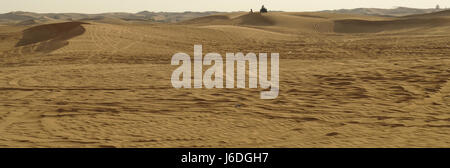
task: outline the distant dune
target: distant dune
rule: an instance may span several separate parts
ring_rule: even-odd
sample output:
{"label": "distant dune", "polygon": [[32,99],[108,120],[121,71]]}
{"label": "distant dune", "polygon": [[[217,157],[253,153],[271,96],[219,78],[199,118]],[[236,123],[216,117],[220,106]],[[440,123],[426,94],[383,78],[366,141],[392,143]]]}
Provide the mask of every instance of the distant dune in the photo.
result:
{"label": "distant dune", "polygon": [[415,18],[420,17],[450,17],[450,8],[449,10],[445,10],[437,12],[422,14],[411,15],[405,16],[403,16],[409,18],[413,17],[417,17]]}
{"label": "distant dune", "polygon": [[181,23],[192,24],[199,24],[212,25],[216,24],[235,25],[244,25],[265,26],[271,26],[275,24],[275,20],[271,19],[272,14],[263,15],[259,13],[254,13],[250,14],[244,13],[239,13],[239,15],[229,14],[218,15],[214,15],[203,17],[197,18],[183,22]]}
{"label": "distant dune", "polygon": [[229,15],[215,15],[197,18],[182,22],[183,24],[206,25],[227,25],[250,26],[255,26],[262,29],[278,31],[299,32],[321,32],[350,33],[375,33],[384,32],[403,31],[419,29],[430,29],[449,25],[450,18],[443,18],[439,16],[449,16],[448,11],[441,11],[441,12],[419,15],[414,15],[396,18],[390,17],[365,16],[361,15],[341,14],[312,13],[304,12],[277,12],[265,14],[255,13],[251,14],[245,13],[232,17]]}
{"label": "distant dune", "polygon": [[[119,20],[127,21],[161,22],[168,23],[174,23],[188,20],[200,17],[218,14],[233,15],[236,13],[210,12],[155,12],[143,11],[135,13],[116,12],[116,13],[87,14],[77,13],[37,13],[16,11],[18,12],[11,12],[3,14],[0,14],[0,23],[7,24],[18,24],[25,21],[34,20],[41,23],[51,23],[67,21],[77,21],[88,20],[108,23],[112,21],[114,23]],[[325,13],[360,15],[391,17],[414,15],[418,15],[442,11],[443,9],[438,10],[436,9],[421,9],[398,7],[399,8],[391,9],[363,8],[352,9],[330,10],[320,12]],[[106,20],[98,18],[109,18]]]}
{"label": "distant dune", "polygon": [[442,27],[447,29],[450,25],[450,11],[440,11],[440,12],[424,14],[416,15],[412,15],[396,18],[381,20],[374,21],[362,20],[351,19],[343,20],[336,20],[334,30],[339,33],[376,33],[381,32],[400,31],[405,30],[425,31],[431,29],[440,28]]}
{"label": "distant dune", "polygon": [[365,8],[347,9],[331,10],[321,11],[323,12],[338,13],[349,14],[368,15],[375,16],[379,16],[394,17],[411,15],[424,14],[428,13],[437,12],[446,9],[433,9],[435,8],[429,9],[420,9],[414,8],[400,7],[396,7],[398,8],[390,9],[370,8]]}
{"label": "distant dune", "polygon": [[[69,21],[78,21],[87,20],[103,22],[111,22],[109,20],[141,21],[152,22],[166,22],[170,23],[182,21],[187,20],[198,17],[205,16],[218,13],[219,12],[182,12],[178,13],[164,12],[152,12],[144,11],[136,13],[127,13],[123,12],[117,13],[86,14],[76,13],[43,13],[23,12],[19,11],[17,12],[11,12],[3,14],[0,14],[0,23],[9,24],[18,24],[18,23],[30,20],[35,20],[44,23],[49,23]],[[105,21],[106,17],[109,19]],[[114,23],[117,21],[113,21]]]}
{"label": "distant dune", "polygon": [[127,21],[123,20],[123,19],[111,17],[97,16],[97,17],[81,19],[77,21],[88,22],[96,22],[101,23],[118,24],[127,24]]}
{"label": "distant dune", "polygon": [[18,26],[28,26],[38,24],[38,22],[36,20],[32,19],[28,20],[22,21],[16,24]]}

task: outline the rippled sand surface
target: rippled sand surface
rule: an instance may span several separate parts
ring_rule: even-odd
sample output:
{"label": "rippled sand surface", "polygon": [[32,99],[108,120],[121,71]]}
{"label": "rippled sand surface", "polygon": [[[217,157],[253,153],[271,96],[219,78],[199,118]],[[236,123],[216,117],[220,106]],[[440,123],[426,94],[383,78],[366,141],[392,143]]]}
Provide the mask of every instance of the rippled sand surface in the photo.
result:
{"label": "rippled sand surface", "polygon": [[[136,24],[72,23],[68,25],[47,25],[38,28],[1,26],[0,34],[0,147],[450,147],[450,30],[447,17],[439,17],[435,24],[422,25],[411,21],[412,27],[400,26],[406,22],[384,22],[386,31],[370,27],[375,23],[339,21],[346,19],[363,19],[375,22],[385,19],[359,16],[346,16],[315,13],[275,13],[264,16],[250,16],[242,14],[201,18],[178,24]],[[170,66],[171,56],[179,51],[192,55],[194,44],[202,44],[205,52],[217,52],[224,56],[226,52],[280,52],[280,93],[278,98],[273,100],[260,100],[261,89],[173,89],[170,80],[172,72],[177,66]],[[372,31],[360,32],[361,28]]]}

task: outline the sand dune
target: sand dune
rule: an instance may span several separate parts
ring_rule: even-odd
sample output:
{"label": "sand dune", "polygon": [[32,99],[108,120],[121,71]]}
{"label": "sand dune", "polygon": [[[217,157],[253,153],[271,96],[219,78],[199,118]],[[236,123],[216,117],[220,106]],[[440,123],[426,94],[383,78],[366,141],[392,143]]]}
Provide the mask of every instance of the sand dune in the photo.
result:
{"label": "sand dune", "polygon": [[240,25],[244,25],[261,26],[272,26],[276,24],[276,20],[272,18],[267,16],[260,13],[252,13],[254,14],[249,14],[238,17],[234,20],[238,21],[238,24]]}
{"label": "sand dune", "polygon": [[[374,33],[395,31],[408,30],[427,29],[444,26],[450,26],[450,18],[410,18],[408,19],[399,19],[378,21],[356,20],[339,20],[335,21],[334,31],[340,33]],[[420,30],[423,31],[425,30]]]}
{"label": "sand dune", "polygon": [[105,17],[99,16],[100,17],[89,18],[81,19],[78,21],[85,22],[96,22],[101,23],[118,24],[127,24],[128,22],[122,19],[118,18],[109,17]]}
{"label": "sand dune", "polygon": [[450,25],[450,15],[449,11],[440,11],[440,12],[425,14],[416,15],[412,15],[396,18],[388,18],[381,20],[370,20],[354,19],[350,19],[338,20],[334,21],[335,24],[334,31],[340,33],[375,33],[384,32],[391,33],[397,31],[411,31],[422,32],[426,31],[430,29],[439,28],[448,28]]}
{"label": "sand dune", "polygon": [[15,24],[18,26],[26,26],[38,24],[38,22],[36,20],[32,19],[28,20],[22,21],[18,23]]}
{"label": "sand dune", "polygon": [[226,15],[210,15],[212,16],[208,16],[197,18],[192,19],[185,21],[181,22],[187,24],[213,24],[211,25],[218,24],[227,24],[228,21],[229,23],[230,17]]}
{"label": "sand dune", "polygon": [[296,13],[292,12],[286,13],[276,13],[262,14],[258,13],[248,14],[243,14],[233,17],[226,15],[216,15],[198,18],[184,22],[185,24],[204,25],[232,25],[250,27],[286,33],[309,33],[313,32],[322,33],[378,33],[382,32],[387,33],[416,30],[421,29],[420,31],[426,31],[426,29],[431,29],[449,26],[449,18],[441,17],[439,16],[447,16],[448,11],[437,12],[437,13],[422,15],[414,15],[409,17],[397,18],[388,18],[368,16],[341,14],[319,13]]}
{"label": "sand dune", "polygon": [[266,14],[254,13],[250,14],[246,13],[240,13],[242,14],[232,17],[225,15],[216,15],[199,18],[187,21],[182,23],[188,24],[201,25],[230,25],[252,27],[256,27],[260,29],[264,29],[279,32],[291,32],[289,33],[307,32],[320,31],[318,32],[330,31],[330,26],[331,22],[326,19],[317,17],[315,18],[306,16],[297,16],[287,13],[272,13]]}
{"label": "sand dune", "polygon": [[[13,25],[22,22],[30,20],[35,20],[45,24],[46,23],[64,22],[71,21],[77,21],[90,20],[94,22],[98,21],[102,22],[110,20],[139,21],[152,22],[156,22],[173,23],[191,19],[199,17],[219,13],[217,12],[184,12],[180,13],[174,12],[154,12],[144,11],[136,13],[127,13],[123,12],[107,13],[93,14],[71,13],[38,13],[17,11],[16,12],[12,12],[0,14],[0,23],[4,24]],[[106,20],[98,18],[107,18]]]}
{"label": "sand dune", "polygon": [[422,14],[413,15],[403,16],[407,18],[415,17],[413,18],[422,17],[450,17],[450,10],[443,10],[445,11],[441,11],[432,13]]}
{"label": "sand dune", "polygon": [[[0,147],[450,147],[450,93],[449,22],[445,17],[437,16],[402,18],[389,18],[357,15],[303,12],[252,14],[240,12],[203,17],[175,24],[158,23],[146,24],[128,24],[101,23],[96,21],[76,22],[67,22],[34,26],[0,26]],[[280,96],[273,100],[260,100],[260,89],[174,89],[170,82],[171,72],[178,67],[170,65],[171,56],[178,52],[185,52],[192,55],[194,44],[203,44],[204,53],[215,52],[222,54],[229,52],[280,52]]]}
{"label": "sand dune", "polygon": [[437,9],[433,8],[427,9],[421,9],[402,7],[396,7],[398,8],[389,9],[369,8],[362,8],[350,9],[330,10],[324,11],[322,12],[336,13],[351,14],[366,15],[379,16],[394,17],[398,17],[412,15],[423,14],[437,12],[441,11],[443,9]]}

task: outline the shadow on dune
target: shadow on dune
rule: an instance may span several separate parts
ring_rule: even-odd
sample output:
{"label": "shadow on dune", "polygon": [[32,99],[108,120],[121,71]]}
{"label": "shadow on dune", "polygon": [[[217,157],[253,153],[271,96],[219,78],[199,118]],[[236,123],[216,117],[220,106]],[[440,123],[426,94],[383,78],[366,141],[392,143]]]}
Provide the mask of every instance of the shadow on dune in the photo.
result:
{"label": "shadow on dune", "polygon": [[185,21],[184,21],[181,23],[187,24],[210,23],[217,21],[228,21],[230,18],[228,16],[220,15],[211,15],[213,16],[208,16],[196,18]]}
{"label": "shadow on dune", "polygon": [[18,47],[23,46],[32,45],[36,46],[34,51],[41,52],[49,52],[60,48],[68,45],[68,40],[74,37],[81,35],[86,31],[82,24],[89,24],[82,22],[63,22],[65,23],[60,23],[41,25],[30,28],[23,31],[23,35],[19,42],[14,46]]}
{"label": "shadow on dune", "polygon": [[379,21],[357,20],[353,19],[341,20],[334,21],[335,26],[334,27],[334,31],[338,33],[377,33],[385,31],[397,31],[401,30],[422,28],[424,29],[442,26],[446,26],[450,24],[450,19],[446,18],[413,18],[409,19],[400,19]]}

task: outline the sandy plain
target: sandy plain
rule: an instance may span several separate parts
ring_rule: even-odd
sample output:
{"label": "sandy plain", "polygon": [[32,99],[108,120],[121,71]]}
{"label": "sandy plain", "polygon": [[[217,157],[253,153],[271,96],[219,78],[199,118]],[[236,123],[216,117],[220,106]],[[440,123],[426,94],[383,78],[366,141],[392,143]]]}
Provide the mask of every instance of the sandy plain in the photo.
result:
{"label": "sandy plain", "polygon": [[[285,12],[262,14],[235,13],[214,15],[177,23],[128,23],[111,20],[105,21],[68,22],[44,25],[20,26],[0,26],[0,147],[450,147],[450,12],[444,12],[393,18],[323,13]],[[273,100],[260,100],[259,95],[261,89],[174,89],[170,83],[171,72],[178,67],[169,65],[172,55],[178,52],[185,52],[192,55],[194,44],[203,44],[204,53],[217,52],[221,54],[228,52],[280,52],[280,96]]]}

